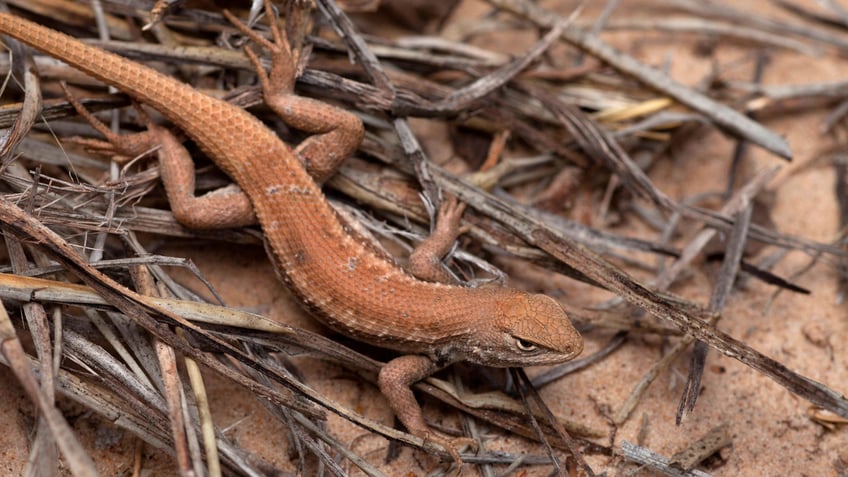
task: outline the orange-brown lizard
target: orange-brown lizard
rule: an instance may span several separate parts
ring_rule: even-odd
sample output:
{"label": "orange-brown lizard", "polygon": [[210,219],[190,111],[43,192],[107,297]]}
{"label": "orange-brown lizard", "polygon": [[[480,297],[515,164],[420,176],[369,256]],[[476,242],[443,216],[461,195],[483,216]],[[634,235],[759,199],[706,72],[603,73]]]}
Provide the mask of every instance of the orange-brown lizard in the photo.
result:
{"label": "orange-brown lizard", "polygon": [[409,386],[457,360],[498,367],[552,364],[570,360],[582,352],[583,342],[559,304],[548,296],[506,288],[467,288],[418,280],[349,234],[315,183],[331,175],[338,163],[354,152],[362,138],[363,125],[355,115],[332,106],[293,94],[296,61],[284,36],[272,20],[273,42],[261,38],[236,21],[236,26],[272,53],[273,65],[266,74],[254,53],[246,50],[257,69],[267,103],[289,125],[313,135],[292,150],[259,120],[237,107],[201,93],[150,68],[82,43],[75,39],[10,14],[0,13],[0,31],[55,57],[156,109],[190,136],[211,159],[236,182],[242,191],[194,197],[194,165],[182,145],[165,129],[151,124],[145,139],[159,144],[160,170],[175,216],[189,227],[233,227],[259,220],[284,282],[302,302],[331,328],[362,341],[402,353],[384,366],[379,375],[379,387],[402,423],[414,434],[442,445],[458,460],[455,446],[461,443],[430,431]]}

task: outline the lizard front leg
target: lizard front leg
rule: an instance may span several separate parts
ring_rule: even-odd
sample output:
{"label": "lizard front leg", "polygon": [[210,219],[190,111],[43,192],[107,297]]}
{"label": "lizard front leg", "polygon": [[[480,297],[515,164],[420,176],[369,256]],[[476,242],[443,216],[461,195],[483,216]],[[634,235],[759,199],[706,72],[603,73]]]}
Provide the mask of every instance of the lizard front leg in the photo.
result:
{"label": "lizard front leg", "polygon": [[457,465],[461,465],[462,461],[458,450],[470,446],[476,448],[477,444],[476,440],[467,437],[449,438],[436,433],[426,424],[420,407],[411,389],[411,385],[431,375],[440,368],[429,357],[420,355],[404,355],[389,361],[381,370],[378,377],[378,382],[381,393],[385,396],[398,419],[403,423],[410,433],[442,447],[450,454],[452,459]]}

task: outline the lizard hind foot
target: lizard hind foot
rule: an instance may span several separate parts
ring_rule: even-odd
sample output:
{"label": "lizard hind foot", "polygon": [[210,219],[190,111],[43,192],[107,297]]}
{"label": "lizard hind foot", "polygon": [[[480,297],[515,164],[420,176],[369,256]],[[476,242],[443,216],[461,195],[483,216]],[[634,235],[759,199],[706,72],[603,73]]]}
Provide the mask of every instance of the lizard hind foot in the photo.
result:
{"label": "lizard hind foot", "polygon": [[270,71],[266,72],[259,59],[258,55],[248,46],[244,46],[244,51],[253,65],[262,86],[264,94],[279,93],[291,93],[294,89],[295,79],[297,75],[298,51],[292,48],[286,34],[280,29],[270,1],[266,0],[265,5],[269,26],[273,41],[267,39],[260,35],[238,19],[230,12],[224,9],[223,14],[238,30],[252,41],[270,52],[272,59]]}
{"label": "lizard hind foot", "polygon": [[149,129],[146,131],[123,135],[115,133],[92,113],[75,97],[66,84],[63,81],[60,85],[65,95],[66,99],[81,117],[107,140],[77,137],[66,138],[64,141],[80,145],[89,152],[110,156],[116,163],[125,164],[154,150],[158,144],[156,134],[150,131],[153,123],[137,103],[133,103],[139,113],[139,116]]}

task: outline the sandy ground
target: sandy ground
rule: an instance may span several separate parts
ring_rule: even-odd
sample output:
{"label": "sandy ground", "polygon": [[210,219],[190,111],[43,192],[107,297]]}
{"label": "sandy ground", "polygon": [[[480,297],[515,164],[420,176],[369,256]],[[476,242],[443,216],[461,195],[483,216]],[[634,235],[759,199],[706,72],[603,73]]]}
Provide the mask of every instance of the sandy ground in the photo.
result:
{"label": "sandy ground", "polygon": [[[688,363],[687,354],[651,386],[631,417],[614,435],[608,419],[620,406],[639,379],[665,351],[660,339],[635,337],[606,360],[543,389],[542,394],[556,415],[582,423],[605,433],[597,442],[618,447],[622,441],[637,442],[668,457],[719,424],[728,423],[733,442],[706,470],[716,476],[839,476],[840,458],[848,461],[848,435],[843,425],[831,431],[809,418],[810,405],[733,359],[710,352],[697,407],[679,427],[673,422]],[[784,293],[770,303],[774,288],[752,280],[733,292],[719,327],[798,372],[842,392],[848,391],[848,320],[838,298],[841,291],[834,268],[821,263],[798,280],[801,285],[814,291],[810,296]],[[823,115],[821,109],[773,114],[764,119],[767,126],[787,138],[795,156],[769,188],[776,195],[772,215],[777,230],[826,243],[838,233],[838,213],[834,193],[834,172],[823,161],[809,167],[834,141],[818,134]],[[297,307],[276,279],[261,249],[237,249],[214,245],[174,245],[163,252],[192,258],[231,305],[257,311],[290,324],[321,330]],[[285,432],[248,393],[207,374],[217,423],[231,439],[280,467],[293,470],[296,463],[289,458]],[[734,142],[714,131],[692,139],[650,172],[655,183],[675,199],[723,188]],[[692,85],[709,73],[713,60],[723,64],[750,55],[751,49],[720,41],[712,58],[694,54],[697,39],[691,36],[641,33],[612,33],[603,38],[650,64],[668,63],[672,77]],[[0,368],[0,475],[18,475],[22,470],[33,425],[33,410],[8,372]],[[305,359],[297,361],[311,386],[369,417],[391,425],[392,417],[377,390],[339,367]],[[103,475],[125,475],[131,467],[136,440],[81,408],[65,405],[65,414],[89,447]],[[764,79],[765,84],[787,84],[843,80],[848,72],[848,62],[829,51],[817,59],[785,51],[773,51]],[[380,465],[387,443],[331,414],[327,426],[338,439]],[[437,459],[406,448],[394,463],[383,466],[388,475],[425,475],[439,465]],[[605,297],[588,287],[559,276],[549,276],[547,285],[575,305],[589,305]],[[706,303],[714,283],[714,268],[696,267],[691,277],[673,291],[692,299]],[[544,455],[543,447],[484,426],[488,448]],[[594,471],[623,476],[636,469],[613,457],[586,455]],[[172,458],[145,448],[144,475],[172,475]],[[744,169],[749,174],[782,161],[758,149],[752,149]],[[527,45],[489,35],[475,39],[476,44],[518,52]],[[808,257],[793,252],[774,271],[787,277],[807,264]],[[457,419],[435,404],[425,403],[427,418],[456,427]],[[654,239],[653,233],[633,220],[617,228],[615,232]],[[482,9],[478,2],[466,2],[454,15],[454,23],[476,17]],[[586,353],[592,352],[609,340],[609,333],[587,333]],[[763,13],[781,14],[765,2],[749,1],[736,4]],[[750,79],[750,60],[723,79]],[[434,156],[438,156],[440,137],[437,133],[422,139]],[[572,2],[548,1],[545,5],[567,15]],[[513,475],[548,475],[550,467],[524,469]],[[626,2],[616,17],[639,11],[638,3]],[[590,7],[583,16],[592,19],[598,12]],[[463,475],[476,475],[476,471],[468,465]],[[650,279],[644,272],[633,271],[639,278]],[[643,469],[635,475],[652,475]]]}

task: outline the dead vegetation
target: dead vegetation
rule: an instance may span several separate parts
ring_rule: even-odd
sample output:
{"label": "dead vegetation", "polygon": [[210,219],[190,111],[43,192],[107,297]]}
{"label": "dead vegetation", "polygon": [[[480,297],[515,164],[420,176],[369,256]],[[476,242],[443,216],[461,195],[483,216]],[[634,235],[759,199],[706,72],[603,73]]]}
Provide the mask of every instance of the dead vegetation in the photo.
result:
{"label": "dead vegetation", "polygon": [[[615,430],[629,420],[645,391],[680,355],[692,357],[677,414],[678,422],[694,409],[709,349],[739,360],[829,414],[833,427],[848,419],[848,404],[838,383],[818,383],[719,330],[727,299],[741,280],[762,280],[776,293],[806,293],[801,274],[822,269],[841,270],[846,253],[841,234],[827,244],[778,231],[769,218],[774,175],[792,151],[786,141],[764,124],[789,108],[826,111],[820,134],[833,138],[816,166],[832,167],[838,178],[834,193],[842,211],[840,226],[848,221],[843,150],[847,83],[764,86],[759,83],[769,57],[785,51],[840,60],[848,48],[848,13],[831,2],[816,10],[791,2],[775,2],[791,16],[791,22],[742,12],[728,5],[684,0],[645,2],[641,15],[619,17],[613,0],[600,15],[564,17],[523,0],[491,0],[476,21],[447,22],[458,2],[317,2],[311,17],[287,24],[302,40],[304,63],[297,91],[356,111],[367,125],[367,136],[358,153],[325,187],[336,206],[394,251],[406,249],[426,234],[434,207],[449,193],[469,204],[463,222],[467,230],[449,261],[455,275],[474,286],[505,279],[500,269],[524,263],[612,292],[616,297],[596,304],[563,302],[586,335],[608,343],[593,354],[530,378],[513,369],[513,388],[481,396],[458,392],[454,381],[433,379],[417,384],[417,390],[483,422],[544,443],[535,456],[482,452],[466,461],[501,472],[522,465],[568,475],[600,473],[582,456],[605,456],[604,465],[628,472],[630,460],[672,475],[704,475],[691,469],[731,441],[722,425],[706,437],[692,436],[694,450],[665,459],[630,443],[615,441]],[[252,475],[325,472],[345,476],[353,468],[377,476],[382,458],[360,455],[321,424],[331,411],[373,432],[405,444],[436,451],[422,440],[357,414],[310,387],[286,356],[304,352],[322,357],[373,383],[382,357],[253,314],[203,303],[199,296],[168,276],[169,267],[187,267],[203,278],[188,260],[155,254],[160,242],[174,239],[257,246],[262,240],[258,229],[198,232],[177,224],[164,201],[155,162],[143,156],[118,164],[57,138],[93,135],[63,98],[57,80],[68,81],[84,104],[123,130],[140,130],[127,97],[106,90],[67,67],[8,42],[11,52],[1,121],[8,132],[2,145],[3,187],[0,216],[8,257],[0,278],[0,296],[11,315],[0,318],[3,358],[37,406],[40,414],[30,459],[40,475],[57,475],[59,446],[65,466],[82,476],[96,467],[53,403],[68,398],[162,451],[175,454],[178,471]],[[158,67],[277,124],[265,108],[239,36],[216,9],[176,1],[146,30],[152,3],[101,0],[99,11],[82,1],[5,1],[14,12],[83,38],[109,32],[97,45]],[[633,336],[666,336],[672,345],[610,414],[607,431],[561,420],[549,412],[535,390],[572,373],[586,373]],[[744,43],[751,53],[740,61],[754,71],[749,81],[726,81],[722,63],[697,85],[681,85],[661,71],[609,46],[598,32],[642,29],[700,36],[706,56],[719,40]],[[201,365],[255,392],[290,432],[292,468],[279,469],[224,436],[206,410]],[[717,128],[738,142],[723,191],[674,198],[653,184],[650,171],[678,148]],[[673,294],[687,271],[720,263],[707,305]],[[421,146],[418,117],[447,129],[452,161],[437,165]],[[473,45],[474,36],[493,31],[535,35],[523,54],[510,55]],[[751,147],[772,152],[774,165],[747,175],[742,165]],[[808,254],[810,266],[789,277],[774,271],[790,251]],[[198,179],[198,189],[210,190],[227,184],[223,174],[207,166]],[[654,238],[636,238],[622,233],[628,223],[639,223]],[[151,299],[144,303],[121,293],[116,281]],[[298,132],[277,128],[285,139],[299,141]]]}

